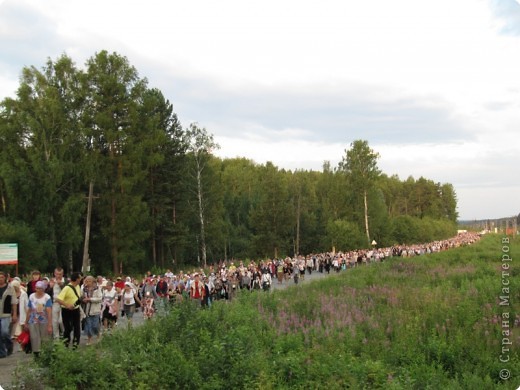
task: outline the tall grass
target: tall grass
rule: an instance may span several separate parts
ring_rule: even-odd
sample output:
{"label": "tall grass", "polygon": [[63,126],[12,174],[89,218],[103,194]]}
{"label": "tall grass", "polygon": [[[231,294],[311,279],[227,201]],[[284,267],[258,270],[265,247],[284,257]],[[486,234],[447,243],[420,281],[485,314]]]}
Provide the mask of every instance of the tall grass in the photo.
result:
{"label": "tall grass", "polygon": [[[28,376],[22,379],[31,388],[98,388],[169,389],[173,388],[224,389],[232,388],[257,389],[342,389],[346,388],[433,389],[516,389],[520,382],[519,335],[520,309],[520,264],[520,240],[512,241],[510,255],[513,259],[507,280],[510,290],[510,306],[500,305],[502,283],[501,236],[488,236],[476,245],[409,259],[393,258],[383,263],[360,267],[314,282],[271,293],[242,293],[235,302],[218,302],[209,310],[195,309],[189,302],[173,308],[169,315],[128,332],[117,332],[106,338],[97,346],[73,352],[57,347],[43,355],[40,361],[44,374],[35,381]],[[507,363],[500,362],[504,325],[502,315],[508,312],[512,344]],[[502,380],[499,375],[501,369],[509,369],[513,376],[508,380]]]}

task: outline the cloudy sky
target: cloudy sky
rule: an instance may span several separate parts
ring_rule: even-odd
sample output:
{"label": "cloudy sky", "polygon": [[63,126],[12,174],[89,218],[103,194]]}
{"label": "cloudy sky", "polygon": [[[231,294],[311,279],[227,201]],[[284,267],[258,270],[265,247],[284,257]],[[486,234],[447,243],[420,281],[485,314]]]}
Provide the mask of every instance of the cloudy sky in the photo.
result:
{"label": "cloudy sky", "polygon": [[453,184],[458,195],[460,219],[478,219],[511,216],[520,213],[520,3],[515,0],[343,0],[299,1],[265,0],[255,2],[239,0],[201,1],[0,0],[0,99],[14,95],[23,66],[42,67],[48,58],[55,59],[65,52],[82,68],[89,57],[102,50],[114,51],[127,57],[132,65],[171,101],[183,125],[196,122],[214,135],[221,148],[217,154],[222,157],[247,157],[258,163],[272,162],[281,168],[321,170],[324,160],[336,166],[353,140],[364,139],[381,155],[379,166],[387,174],[397,174],[402,179],[424,176],[437,182]]}

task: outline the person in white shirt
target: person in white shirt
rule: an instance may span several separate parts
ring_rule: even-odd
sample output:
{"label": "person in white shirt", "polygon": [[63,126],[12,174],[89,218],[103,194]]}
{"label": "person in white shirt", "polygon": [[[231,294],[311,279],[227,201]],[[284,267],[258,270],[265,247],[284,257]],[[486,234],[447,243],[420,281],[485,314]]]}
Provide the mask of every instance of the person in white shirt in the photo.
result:
{"label": "person in white shirt", "polygon": [[102,306],[101,310],[102,312],[103,326],[105,331],[112,328],[116,325],[118,317],[118,310],[119,312],[118,303],[118,295],[116,289],[113,284],[110,280],[105,283],[103,290],[102,301]]}
{"label": "person in white shirt", "polygon": [[136,291],[132,286],[132,282],[125,282],[124,288],[121,294],[121,299],[125,316],[127,320],[128,327],[131,327],[132,323],[133,316],[135,312],[136,308],[136,303],[142,304],[138,297]]}
{"label": "person in white shirt", "polygon": [[11,336],[14,340],[21,334],[24,327],[26,323],[26,309],[28,301],[28,296],[25,287],[22,286],[19,279],[15,277],[10,284],[12,288],[13,288],[18,299],[17,311],[18,317],[18,321],[11,325]]}
{"label": "person in white shirt", "polygon": [[65,285],[67,284],[64,278],[64,272],[62,268],[58,267],[54,271],[54,277],[50,280],[49,285],[52,291],[52,295],[51,296],[53,300],[52,311],[52,315],[53,339],[59,339],[64,330],[61,313],[62,312],[60,304],[56,302],[56,299]]}
{"label": "person in white shirt", "polygon": [[269,272],[265,272],[262,276],[262,287],[264,291],[269,291],[271,286],[272,280],[272,278]]}

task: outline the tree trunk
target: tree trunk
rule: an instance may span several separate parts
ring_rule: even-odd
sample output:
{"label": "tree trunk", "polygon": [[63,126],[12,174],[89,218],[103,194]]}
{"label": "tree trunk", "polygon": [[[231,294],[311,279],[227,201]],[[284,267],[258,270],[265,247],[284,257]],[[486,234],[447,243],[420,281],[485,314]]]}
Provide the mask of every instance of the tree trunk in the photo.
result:
{"label": "tree trunk", "polygon": [[112,199],[111,212],[111,253],[113,269],[114,274],[119,274],[118,253],[117,245],[116,224],[116,201],[114,195]]}
{"label": "tree trunk", "polygon": [[58,242],[56,234],[56,226],[53,214],[51,214],[50,217],[51,230],[50,232],[51,238],[50,236],[51,241],[53,244],[52,253],[53,251],[53,257],[55,261],[59,259],[57,250],[58,246]]}
{"label": "tree trunk", "polygon": [[201,173],[200,169],[197,169],[197,186],[199,211],[200,225],[200,247],[204,269],[207,265],[206,251],[205,234],[205,227],[204,214],[203,203],[202,188],[201,177]]}
{"label": "tree trunk", "polygon": [[367,194],[367,190],[364,190],[364,208],[365,224],[368,246],[369,248],[371,244],[369,231],[368,212]]}
{"label": "tree trunk", "polygon": [[93,191],[94,185],[93,181],[90,181],[89,186],[87,213],[85,233],[85,238],[84,243],[82,265],[81,272],[85,274],[88,271],[90,271],[89,242],[91,221],[92,204],[93,200]]}
{"label": "tree trunk", "polygon": [[[156,236],[155,223],[153,223],[154,228],[152,230],[152,254],[152,258],[154,266],[157,266],[157,240]],[[155,210],[156,209],[152,208],[152,214],[153,214],[152,218],[155,219]]]}
{"label": "tree trunk", "polygon": [[153,170],[150,170],[150,183],[151,191],[152,205],[151,209],[152,215],[152,227],[153,225],[152,232],[152,257],[154,266],[157,266],[157,249],[156,228],[157,230],[156,221],[156,207],[155,202],[154,185],[154,181]]}
{"label": "tree trunk", "polygon": [[1,185],[4,183],[0,183],[0,194],[2,210],[3,213],[1,213],[5,216],[7,215],[6,212],[7,205],[6,198],[4,194],[3,186]]}
{"label": "tree trunk", "polygon": [[[175,241],[174,244],[174,250],[172,254],[171,250],[170,245],[169,243],[168,246],[169,252],[172,257],[173,261],[173,264],[176,265],[177,263],[177,245]],[[176,202],[174,201],[173,200],[172,217],[173,224],[175,227],[176,223]]]}
{"label": "tree trunk", "polygon": [[164,240],[165,239],[161,238],[159,243],[157,246],[158,258],[163,269],[168,267],[165,266],[165,257],[164,244]]}
{"label": "tree trunk", "polygon": [[228,241],[224,240],[224,259],[227,260],[227,242]]}
{"label": "tree trunk", "polygon": [[69,265],[70,273],[74,272],[73,271],[73,252],[71,248],[69,250]]}
{"label": "tree trunk", "polygon": [[297,199],[296,218],[296,236],[295,251],[295,255],[298,255],[300,252],[300,247],[299,249],[300,241],[300,230],[301,210],[301,195],[299,194]]}
{"label": "tree trunk", "polygon": [[[122,271],[122,264],[119,263],[118,252],[118,243],[117,220],[117,209],[116,190],[115,187],[112,191],[111,220],[112,248],[111,250],[114,274],[120,274]],[[118,147],[114,145],[111,150],[111,156],[114,161],[116,161],[117,171],[117,185],[119,185],[119,190],[122,195],[124,191],[122,185],[122,161],[116,157],[116,153],[121,154],[114,151]]]}

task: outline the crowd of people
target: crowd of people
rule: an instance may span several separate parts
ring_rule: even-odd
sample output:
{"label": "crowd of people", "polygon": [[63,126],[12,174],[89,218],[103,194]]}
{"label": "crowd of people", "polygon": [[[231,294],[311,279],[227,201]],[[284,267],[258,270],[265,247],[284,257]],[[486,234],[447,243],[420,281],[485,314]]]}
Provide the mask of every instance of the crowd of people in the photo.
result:
{"label": "crowd of people", "polygon": [[140,279],[119,276],[113,279],[102,276],[83,276],[76,272],[65,278],[63,269],[58,267],[49,278],[36,270],[24,281],[19,278],[0,273],[0,359],[11,355],[18,340],[22,349],[40,356],[42,343],[49,339],[62,340],[68,346],[75,348],[79,345],[82,332],[87,338],[87,345],[100,338],[103,332],[110,332],[122,317],[126,317],[127,326],[131,326],[134,313],[141,309],[145,319],[151,319],[157,311],[167,311],[169,305],[188,299],[203,307],[209,307],[216,300],[231,300],[241,291],[270,290],[273,283],[297,283],[305,278],[305,274],[339,272],[350,268],[384,261],[392,257],[411,257],[445,250],[474,243],[480,238],[476,233],[463,233],[451,239],[418,245],[377,248],[343,252],[332,252],[258,261],[223,261],[189,273],[179,271],[176,275],[169,269],[164,274],[152,275],[150,271]]}

